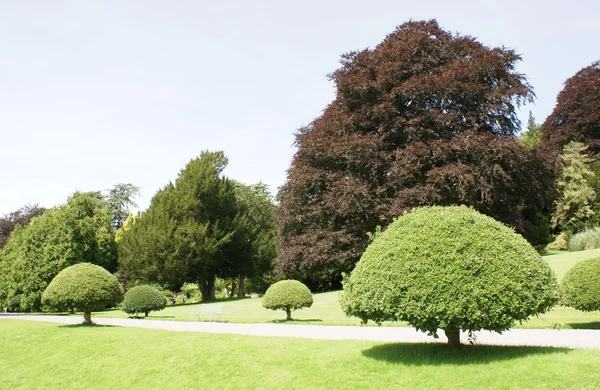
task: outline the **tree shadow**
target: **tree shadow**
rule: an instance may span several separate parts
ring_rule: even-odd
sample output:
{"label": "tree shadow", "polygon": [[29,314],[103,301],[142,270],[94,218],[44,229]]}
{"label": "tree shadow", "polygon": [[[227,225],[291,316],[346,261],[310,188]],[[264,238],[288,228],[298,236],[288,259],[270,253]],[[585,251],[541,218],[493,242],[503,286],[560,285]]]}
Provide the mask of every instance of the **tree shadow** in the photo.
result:
{"label": "tree shadow", "polygon": [[458,347],[451,347],[441,343],[390,343],[388,344],[378,345],[362,351],[363,356],[376,360],[405,365],[417,366],[432,365],[459,365],[487,364],[495,362],[516,359],[531,355],[543,355],[565,353],[571,350],[567,348],[517,346],[466,345]]}
{"label": "tree shadow", "polygon": [[[152,317],[153,318],[175,318],[175,316],[173,315],[155,315],[153,314],[148,317],[148,318]],[[137,317],[141,319],[146,318],[142,316],[140,316],[142,317]]]}
{"label": "tree shadow", "polygon": [[596,321],[594,322],[574,323],[569,323],[565,324],[574,329],[597,330],[600,330],[600,321]]}
{"label": "tree shadow", "polygon": [[318,322],[322,322],[322,320],[320,319],[294,319],[290,320],[280,319],[274,319],[269,321],[271,323],[286,324],[311,323]]}
{"label": "tree shadow", "polygon": [[64,324],[57,326],[60,328],[116,328],[120,326],[111,325],[95,324],[97,323],[88,324],[80,323],[78,324]]}

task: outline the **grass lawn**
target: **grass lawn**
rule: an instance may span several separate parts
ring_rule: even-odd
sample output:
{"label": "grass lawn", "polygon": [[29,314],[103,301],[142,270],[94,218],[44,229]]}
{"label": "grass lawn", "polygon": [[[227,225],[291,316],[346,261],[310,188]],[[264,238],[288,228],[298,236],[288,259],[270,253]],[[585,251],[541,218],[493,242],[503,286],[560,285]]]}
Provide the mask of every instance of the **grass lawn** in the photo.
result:
{"label": "grass lawn", "polygon": [[473,388],[584,389],[600,388],[600,351],[534,347],[470,346],[454,349],[441,344],[386,343],[351,341],[331,341],[207,334],[98,326],[72,326],[12,320],[0,320],[0,387],[14,389],[46,388],[51,389],[89,388],[94,389],[124,388],[129,389],[233,388],[338,389],[370,388],[469,389]]}
{"label": "grass lawn", "polygon": [[[341,309],[337,300],[339,291],[314,294],[314,302],[312,307],[293,312],[294,323],[301,323],[331,325],[360,325],[360,320],[353,318],[347,318]],[[585,313],[571,308],[559,306],[550,312],[533,318],[525,323],[515,326],[523,328],[549,328],[600,329],[600,311]],[[261,299],[237,299],[223,302],[224,304],[222,320],[228,322],[250,323],[255,322],[284,322],[285,315],[284,311],[275,311],[263,309]],[[577,252],[565,252],[544,257],[560,278],[578,261],[589,258],[600,257],[600,249]],[[191,313],[199,310],[199,304],[184,305],[168,306],[165,310],[150,314],[150,319],[177,320],[188,321]],[[95,313],[93,316],[126,318],[128,316],[119,310],[112,310]],[[397,326],[406,324],[384,323],[383,326]]]}

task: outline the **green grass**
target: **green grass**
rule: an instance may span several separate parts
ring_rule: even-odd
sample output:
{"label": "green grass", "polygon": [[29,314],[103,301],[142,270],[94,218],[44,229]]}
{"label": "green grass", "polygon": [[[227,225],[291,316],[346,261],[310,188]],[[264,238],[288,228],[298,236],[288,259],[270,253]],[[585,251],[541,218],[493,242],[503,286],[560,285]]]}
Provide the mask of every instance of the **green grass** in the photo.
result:
{"label": "green grass", "polygon": [[440,344],[385,343],[353,341],[332,341],[208,334],[96,326],[72,326],[12,320],[0,320],[0,387],[9,389],[77,389],[81,388],[100,389],[159,389],[205,388],[226,389],[341,389],[370,388],[467,389],[495,388],[506,389],[587,389],[600,388],[600,352],[596,350],[580,350],[534,347],[469,346],[453,349]]}
{"label": "green grass", "polygon": [[549,255],[544,257],[544,258],[555,272],[560,280],[571,267],[581,260],[593,258],[600,257],[600,249],[594,249],[592,250],[583,251],[575,252],[562,252],[558,254]]}
{"label": "green grass", "polygon": [[[294,323],[300,323],[330,325],[360,325],[360,320],[353,318],[347,318],[341,309],[337,300],[339,291],[314,294],[314,302],[312,307],[293,312]],[[522,324],[518,324],[516,328],[549,328],[600,329],[600,311],[585,313],[571,308],[559,306],[550,312],[533,318]],[[222,320],[228,322],[249,323],[272,322],[284,322],[285,315],[284,311],[275,311],[264,309],[261,303],[261,299],[238,299],[236,300],[224,301]],[[581,260],[600,256],[600,249],[580,252],[565,252],[544,257],[560,278],[576,263]],[[150,319],[174,320],[188,321],[191,313],[199,310],[199,304],[182,305],[169,306],[163,311],[150,313]],[[93,314],[99,317],[126,318],[128,316],[119,310],[111,310]],[[406,326],[406,324],[384,323],[383,326]]]}

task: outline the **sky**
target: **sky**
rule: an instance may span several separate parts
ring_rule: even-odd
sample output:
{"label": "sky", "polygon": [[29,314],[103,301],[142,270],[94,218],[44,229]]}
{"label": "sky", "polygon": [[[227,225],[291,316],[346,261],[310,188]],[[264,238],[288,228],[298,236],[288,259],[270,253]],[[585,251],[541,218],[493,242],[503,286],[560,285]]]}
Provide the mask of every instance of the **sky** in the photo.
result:
{"label": "sky", "polygon": [[595,0],[552,1],[402,1],[308,0],[291,2],[258,0],[186,1],[129,1],[0,0],[0,216],[29,203],[49,207],[64,203],[72,192],[106,190],[118,183],[131,183],[142,188],[137,203],[144,210],[157,190],[176,178],[179,171],[203,150],[222,150],[230,160],[225,175],[248,184],[264,181],[275,192],[283,184],[294,152],[294,133],[317,117],[334,97],[334,87],[326,76],[338,68],[340,54],[375,46],[398,25],[409,20],[437,19],[444,29],[475,37],[486,46],[506,46],[523,55],[517,71],[526,74],[537,95],[535,104],[522,108],[519,116],[525,124],[529,108],[540,123],[549,115],[565,80],[600,57],[599,1]]}

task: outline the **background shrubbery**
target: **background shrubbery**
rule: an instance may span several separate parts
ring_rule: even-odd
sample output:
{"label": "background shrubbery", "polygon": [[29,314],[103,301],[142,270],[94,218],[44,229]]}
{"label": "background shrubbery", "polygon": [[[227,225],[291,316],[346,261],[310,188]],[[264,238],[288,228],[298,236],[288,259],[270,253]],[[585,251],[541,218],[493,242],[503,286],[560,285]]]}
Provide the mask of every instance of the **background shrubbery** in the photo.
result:
{"label": "background shrubbery", "polygon": [[579,251],[600,248],[600,228],[596,227],[593,227],[579,233],[575,234],[569,239],[568,244],[568,251]]}

